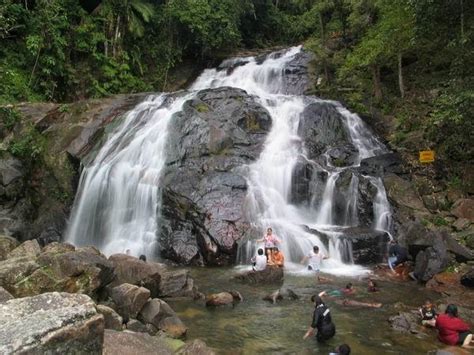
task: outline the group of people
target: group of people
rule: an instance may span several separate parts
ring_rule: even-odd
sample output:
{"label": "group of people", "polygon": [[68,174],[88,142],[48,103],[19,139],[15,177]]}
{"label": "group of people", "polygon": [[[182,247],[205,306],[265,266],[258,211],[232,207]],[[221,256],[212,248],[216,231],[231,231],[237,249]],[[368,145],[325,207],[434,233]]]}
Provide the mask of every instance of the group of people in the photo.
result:
{"label": "group of people", "polygon": [[[474,348],[474,340],[468,324],[459,318],[457,306],[453,304],[448,305],[444,314],[437,314],[431,301],[427,300],[419,310],[422,324],[438,329],[438,337],[441,342],[450,345],[460,345],[466,348]],[[304,340],[315,334],[318,341],[323,342],[333,337],[337,331],[334,323],[333,323],[330,310],[324,302],[323,297],[340,297],[344,299],[339,303],[345,306],[359,306],[377,308],[381,307],[382,303],[364,302],[349,300],[347,296],[355,294],[356,290],[352,283],[348,283],[345,288],[339,290],[323,291],[311,298],[314,305],[313,317],[311,325],[303,337]],[[281,240],[273,234],[272,228],[268,228],[264,237],[256,242],[264,242],[264,249],[260,248],[253,260],[254,270],[259,271],[263,270],[269,265],[284,266],[284,257],[277,245],[281,244]],[[395,273],[396,267],[408,261],[408,250],[392,240],[388,252],[388,267]],[[318,246],[314,246],[312,250],[302,258],[301,263],[308,262],[307,269],[316,273],[317,279],[321,281],[320,273],[322,261],[329,257],[321,253]],[[350,354],[351,350],[347,344],[341,344],[333,354]],[[375,282],[369,278],[367,288],[368,293],[380,291]]]}
{"label": "group of people", "polygon": [[253,270],[257,271],[261,271],[265,270],[267,266],[271,266],[284,267],[284,262],[285,258],[282,252],[277,245],[281,244],[281,240],[273,234],[272,228],[268,228],[265,236],[261,239],[257,240],[257,242],[264,242],[264,249],[260,248],[257,251],[257,255],[252,258]]}
{"label": "group of people", "polygon": [[450,304],[447,306],[444,314],[438,314],[431,300],[426,300],[423,306],[419,309],[422,325],[436,328],[438,331],[438,337],[441,342],[450,345],[459,345],[466,348],[474,349],[474,342],[473,335],[468,324],[461,319],[458,314],[458,309],[456,305]]}

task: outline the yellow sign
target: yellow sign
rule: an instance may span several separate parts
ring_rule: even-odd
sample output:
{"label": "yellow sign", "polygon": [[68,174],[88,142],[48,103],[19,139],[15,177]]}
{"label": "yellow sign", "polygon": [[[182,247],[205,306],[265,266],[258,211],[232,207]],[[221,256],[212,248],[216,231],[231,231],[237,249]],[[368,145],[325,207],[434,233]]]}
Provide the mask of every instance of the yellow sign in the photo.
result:
{"label": "yellow sign", "polygon": [[426,150],[428,151],[420,151],[419,154],[419,159],[420,163],[430,163],[434,162],[435,158],[435,152],[431,150]]}

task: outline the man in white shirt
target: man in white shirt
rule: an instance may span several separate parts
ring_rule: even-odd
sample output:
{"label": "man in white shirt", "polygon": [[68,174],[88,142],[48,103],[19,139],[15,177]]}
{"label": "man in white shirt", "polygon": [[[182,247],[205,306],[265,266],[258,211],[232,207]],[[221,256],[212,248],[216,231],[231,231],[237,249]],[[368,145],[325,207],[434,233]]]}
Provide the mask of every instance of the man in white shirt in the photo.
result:
{"label": "man in white shirt", "polygon": [[264,253],[263,249],[259,248],[256,256],[254,256],[251,260],[253,264],[253,270],[256,271],[261,271],[265,270],[267,263],[267,259]]}
{"label": "man in white shirt", "polygon": [[319,280],[319,274],[322,260],[327,259],[329,258],[325,255],[319,252],[319,247],[314,245],[313,250],[312,250],[307,254],[309,255],[304,256],[301,262],[302,263],[303,263],[307,260],[309,260],[308,267],[309,270],[315,271],[318,278]]}

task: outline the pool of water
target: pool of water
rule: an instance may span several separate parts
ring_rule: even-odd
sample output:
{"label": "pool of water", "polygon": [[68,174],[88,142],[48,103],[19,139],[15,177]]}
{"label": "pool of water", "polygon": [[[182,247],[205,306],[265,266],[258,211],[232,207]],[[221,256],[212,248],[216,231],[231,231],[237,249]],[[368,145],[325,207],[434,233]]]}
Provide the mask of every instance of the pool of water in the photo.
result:
{"label": "pool of water", "polygon": [[[391,316],[397,314],[397,302],[401,302],[416,309],[427,297],[436,301],[437,295],[413,282],[379,282],[380,292],[373,294],[366,293],[366,281],[354,277],[330,276],[334,281],[329,284],[317,284],[314,276],[302,274],[285,274],[284,286],[294,290],[301,297],[297,300],[284,300],[274,304],[261,299],[266,295],[280,286],[258,285],[246,285],[232,279],[233,275],[241,270],[234,268],[195,268],[190,270],[195,282],[201,292],[208,294],[231,290],[238,290],[245,300],[233,307],[206,308],[203,301],[175,300],[169,302],[189,329],[188,339],[199,338],[222,354],[246,354],[269,353],[289,354],[294,353],[328,353],[341,343],[348,343],[356,354],[422,354],[444,347],[437,341],[435,331],[428,331],[427,335],[402,334],[391,329],[387,320]],[[336,336],[325,344],[320,344],[314,339],[303,340],[302,338],[311,322],[313,307],[310,300],[311,295],[321,291],[342,288],[348,282],[353,282],[358,292],[352,298],[360,301],[384,303],[380,309],[366,308],[356,308],[339,305],[332,299],[327,300],[337,331]]]}

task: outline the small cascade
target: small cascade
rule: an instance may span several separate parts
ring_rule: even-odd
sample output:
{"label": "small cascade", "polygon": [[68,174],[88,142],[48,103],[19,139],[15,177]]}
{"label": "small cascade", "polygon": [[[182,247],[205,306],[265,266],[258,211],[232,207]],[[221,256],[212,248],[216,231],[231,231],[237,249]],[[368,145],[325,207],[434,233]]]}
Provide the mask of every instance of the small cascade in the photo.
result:
{"label": "small cascade", "polygon": [[349,187],[346,194],[347,198],[347,203],[345,212],[345,216],[344,225],[349,226],[354,226],[358,225],[358,212],[357,208],[358,198],[358,193],[359,177],[353,173]]}
{"label": "small cascade", "polygon": [[388,201],[385,189],[382,180],[379,178],[375,178],[371,177],[370,179],[372,183],[377,189],[377,193],[374,202],[374,228],[378,230],[386,231],[392,240],[391,230],[392,226],[392,215],[390,205]]}
{"label": "small cascade", "polygon": [[329,175],[324,192],[322,197],[322,201],[317,216],[316,224],[321,225],[329,225],[333,224],[333,205],[335,189],[336,182],[339,176],[338,171]]}

